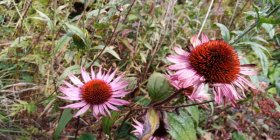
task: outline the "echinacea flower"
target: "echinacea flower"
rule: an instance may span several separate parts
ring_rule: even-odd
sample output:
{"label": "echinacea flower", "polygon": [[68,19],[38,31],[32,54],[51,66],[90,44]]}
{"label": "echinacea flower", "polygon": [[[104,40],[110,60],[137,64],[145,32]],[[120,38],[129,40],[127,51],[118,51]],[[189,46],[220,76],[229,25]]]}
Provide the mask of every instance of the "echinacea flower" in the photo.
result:
{"label": "echinacea flower", "polygon": [[[150,140],[169,140],[166,137],[168,134],[166,123],[162,120],[160,119],[159,125],[158,127],[153,134],[149,139]],[[144,130],[144,124],[134,119],[133,118],[134,124],[131,125],[136,129],[131,132],[136,136],[139,137],[143,136]]]}
{"label": "echinacea flower", "polygon": [[[239,59],[237,54],[233,48],[226,42],[222,40],[210,40],[205,34],[201,34],[200,40],[196,35],[191,38],[192,45],[190,48],[190,52],[184,51],[183,49],[176,47],[174,49],[177,54],[175,55],[170,55],[166,58],[175,64],[169,66],[169,69],[175,71],[174,76],[181,82],[177,83],[182,86],[180,87],[198,86],[196,87],[203,86],[202,84],[209,84],[209,87],[212,87],[215,97],[215,102],[219,104],[229,101],[234,105],[236,104],[236,100],[239,100],[245,97],[244,90],[248,90],[248,87],[255,89],[255,86],[242,75],[256,75],[256,73],[253,69],[254,65],[246,64],[248,65],[240,65]],[[238,93],[239,90],[242,93]]]}
{"label": "echinacea flower", "polygon": [[117,106],[127,105],[129,102],[118,98],[123,97],[128,93],[125,88],[127,87],[128,83],[123,80],[123,75],[119,76],[114,79],[116,72],[116,70],[112,72],[110,69],[107,73],[102,71],[100,66],[99,70],[100,71],[96,74],[91,66],[91,76],[86,72],[84,68],[81,68],[81,75],[84,82],[83,82],[77,77],[73,75],[69,75],[69,79],[71,80],[74,85],[64,81],[65,86],[61,86],[59,89],[65,96],[59,98],[71,101],[79,101],[65,106],[61,108],[70,108],[74,109],[79,108],[80,110],[76,113],[74,117],[76,117],[86,112],[90,108],[92,109],[92,113],[97,119],[101,115],[106,116],[111,115],[109,110],[113,110],[118,111]]}

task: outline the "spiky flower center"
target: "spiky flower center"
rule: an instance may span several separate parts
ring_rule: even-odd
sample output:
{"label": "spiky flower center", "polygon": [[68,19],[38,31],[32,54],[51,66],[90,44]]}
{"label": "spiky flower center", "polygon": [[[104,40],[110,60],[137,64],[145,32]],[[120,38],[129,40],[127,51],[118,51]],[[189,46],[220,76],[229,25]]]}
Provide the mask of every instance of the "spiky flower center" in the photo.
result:
{"label": "spiky flower center", "polygon": [[82,98],[88,103],[92,105],[96,105],[101,104],[107,101],[112,95],[112,90],[109,84],[102,80],[94,79],[96,80],[92,80],[84,84],[81,89],[82,93]]}
{"label": "spiky flower center", "polygon": [[238,57],[238,56],[233,48],[227,43],[221,40],[213,40],[208,42],[207,42],[200,45],[193,49],[190,54],[189,59],[191,65],[196,72],[201,75],[206,79],[206,82],[213,83],[230,83],[236,79],[240,71],[240,63]]}

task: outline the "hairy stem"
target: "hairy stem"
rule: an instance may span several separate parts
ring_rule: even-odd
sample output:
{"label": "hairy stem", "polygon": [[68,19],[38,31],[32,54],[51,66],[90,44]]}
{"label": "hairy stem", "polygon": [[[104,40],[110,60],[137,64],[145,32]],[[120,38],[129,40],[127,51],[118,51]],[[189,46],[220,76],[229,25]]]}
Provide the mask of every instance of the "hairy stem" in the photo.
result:
{"label": "hairy stem", "polygon": [[177,108],[186,107],[200,105],[209,103],[214,102],[214,100],[210,100],[208,101],[197,103],[189,104],[185,105],[171,106],[162,106],[158,108]]}

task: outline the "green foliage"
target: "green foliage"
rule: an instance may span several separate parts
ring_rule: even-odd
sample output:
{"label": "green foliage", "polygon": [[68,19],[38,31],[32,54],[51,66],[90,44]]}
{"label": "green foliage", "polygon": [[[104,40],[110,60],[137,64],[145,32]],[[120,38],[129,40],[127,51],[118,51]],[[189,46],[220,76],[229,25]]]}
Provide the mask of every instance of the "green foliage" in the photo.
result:
{"label": "green foliage", "polygon": [[27,103],[29,102],[19,100],[18,103],[13,104],[12,108],[11,109],[12,113],[9,115],[13,116],[19,113],[19,112],[26,111],[30,114],[35,112],[37,108],[36,104],[33,102],[31,102]]}
{"label": "green foliage", "polygon": [[86,134],[83,134],[80,136],[78,140],[96,140],[96,138],[93,134],[89,133],[84,133]]}
{"label": "green foliage", "polygon": [[156,72],[155,72],[149,77],[147,87],[149,94],[150,97],[153,101],[157,101],[162,100],[169,96],[171,92],[171,88],[169,83],[167,79],[166,79],[164,75]]}
{"label": "green foliage", "polygon": [[59,120],[57,127],[55,130],[53,137],[55,139],[59,139],[59,137],[66,126],[71,119],[72,119],[73,115],[74,114],[72,114],[70,109],[65,109],[65,111],[64,109],[60,119]]}
{"label": "green foliage", "polygon": [[179,113],[179,115],[172,113],[168,113],[168,120],[170,127],[170,128],[169,132],[172,137],[173,138],[177,140],[195,140],[197,139],[196,135],[196,131],[194,125],[194,123],[191,117],[186,111],[182,110]]}
{"label": "green foliage", "polygon": [[226,42],[229,42],[230,40],[230,33],[227,27],[224,25],[220,23],[216,23],[216,25],[220,28],[221,34],[223,38]]}

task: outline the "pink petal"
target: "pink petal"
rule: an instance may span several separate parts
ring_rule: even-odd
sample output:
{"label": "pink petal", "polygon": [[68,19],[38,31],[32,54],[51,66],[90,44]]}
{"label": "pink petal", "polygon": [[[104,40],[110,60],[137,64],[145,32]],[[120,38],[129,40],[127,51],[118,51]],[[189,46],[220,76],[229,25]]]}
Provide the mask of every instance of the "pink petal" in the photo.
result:
{"label": "pink petal", "polygon": [[101,65],[99,68],[99,71],[96,76],[96,79],[102,79],[102,69],[101,71],[102,67]]}
{"label": "pink petal", "polygon": [[182,55],[188,56],[189,54],[189,53],[178,47],[174,47],[174,50],[177,54]]}
{"label": "pink petal", "polygon": [[88,104],[85,106],[77,112],[74,116],[75,117],[76,117],[83,114],[89,109],[90,105]]}
{"label": "pink petal", "polygon": [[76,101],[82,100],[81,99],[80,97],[70,97],[66,96],[66,97],[61,96],[57,96],[57,97],[65,100]]}
{"label": "pink petal", "polygon": [[59,90],[64,94],[69,97],[74,97],[75,98],[80,96],[81,92],[79,88],[73,87],[70,88],[62,87],[63,86],[59,87]]}
{"label": "pink petal", "polygon": [[209,39],[207,35],[203,33],[201,33],[201,42],[204,43],[209,42]]}
{"label": "pink petal", "polygon": [[103,105],[98,105],[99,112],[104,116],[106,116],[105,112],[104,111]]}
{"label": "pink petal", "polygon": [[73,86],[73,85],[66,81],[63,81],[66,86],[70,88],[75,86]]}
{"label": "pink petal", "polygon": [[129,102],[124,100],[114,98],[110,98],[108,102],[111,104],[121,106],[121,105],[125,105],[129,104]]}
{"label": "pink petal", "polygon": [[110,82],[111,82],[114,77],[117,70],[116,68],[115,72],[114,70],[112,74],[111,72],[111,74],[108,78],[107,81]]}
{"label": "pink petal", "polygon": [[167,60],[174,63],[188,63],[188,57],[180,55],[170,55],[166,57]]}
{"label": "pink petal", "polygon": [[94,115],[95,113],[97,117],[98,116],[100,112],[99,111],[98,105],[94,105],[93,108]]}
{"label": "pink petal", "polygon": [[107,107],[111,109],[112,110],[118,111],[120,110],[111,104],[107,102],[108,103],[105,103]]}
{"label": "pink petal", "polygon": [[87,82],[91,80],[90,76],[89,75],[82,66],[81,70],[81,74],[84,80],[84,82]]}
{"label": "pink petal", "polygon": [[84,85],[77,77],[71,74],[71,75],[68,76],[73,83],[77,86],[80,87]]}
{"label": "pink petal", "polygon": [[191,37],[190,41],[194,48],[199,45],[201,44],[201,42],[197,36],[198,35],[193,35],[195,36]]}
{"label": "pink petal", "polygon": [[111,116],[111,114],[109,110],[106,105],[107,104],[102,104],[102,105],[104,109],[108,115],[110,118]]}
{"label": "pink petal", "polygon": [[71,104],[70,104],[63,107],[59,107],[62,108],[64,109],[65,108],[79,108],[83,107],[88,103],[86,103],[83,101],[80,102]]}

